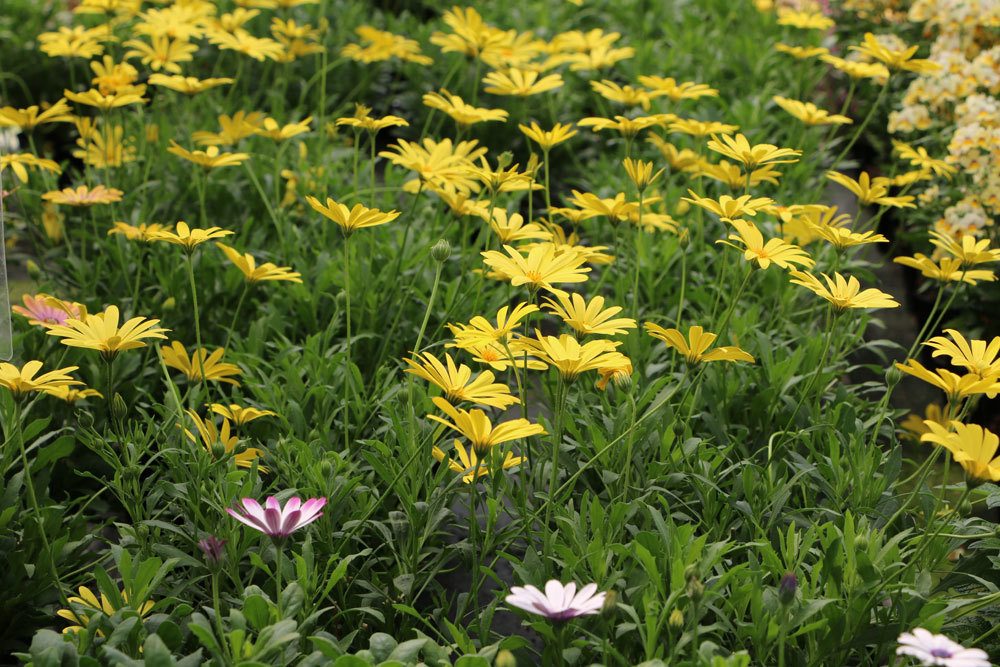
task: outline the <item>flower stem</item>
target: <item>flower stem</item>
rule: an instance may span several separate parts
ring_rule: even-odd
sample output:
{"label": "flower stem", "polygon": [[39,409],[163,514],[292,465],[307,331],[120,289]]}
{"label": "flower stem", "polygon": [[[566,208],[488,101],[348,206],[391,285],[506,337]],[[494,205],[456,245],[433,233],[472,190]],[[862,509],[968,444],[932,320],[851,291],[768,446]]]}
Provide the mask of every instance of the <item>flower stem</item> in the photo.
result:
{"label": "flower stem", "polygon": [[207,397],[208,393],[207,386],[207,382],[204,371],[203,360],[206,355],[202,345],[202,340],[200,324],[200,316],[196,285],[193,266],[193,251],[187,251],[187,262],[189,282],[192,298],[194,320],[195,324],[196,342],[197,349],[192,356],[192,364],[196,373],[200,376],[202,387]]}
{"label": "flower stem", "polygon": [[274,540],[275,552],[275,558],[276,602],[279,618],[282,614],[282,606],[281,599],[283,588],[282,576],[283,562],[283,551],[281,542]]}
{"label": "flower stem", "polygon": [[243,289],[237,303],[233,318],[228,328],[227,335],[224,346],[224,350],[228,350],[232,335],[240,314],[241,308],[248,293],[251,283],[245,280]]}
{"label": "flower stem", "polygon": [[555,429],[549,485],[544,526],[545,533],[544,548],[544,554],[548,557],[552,546],[552,538],[555,532],[551,526],[552,514],[555,502],[555,491],[558,480],[559,456],[563,433],[563,415],[565,407],[566,393],[566,382],[561,374],[557,378],[554,422],[555,420]]}
{"label": "flower stem", "polygon": [[426,330],[432,308],[435,301],[439,286],[443,266],[443,262],[437,262],[437,266],[430,296],[427,304],[422,322],[413,350],[414,353],[419,353],[422,340]]}
{"label": "flower stem", "polygon": [[352,353],[351,310],[350,267],[350,235],[344,235],[344,268],[346,331],[346,367],[344,391],[344,417],[343,421],[344,441],[344,452],[349,451],[350,419],[350,396],[353,383]]}

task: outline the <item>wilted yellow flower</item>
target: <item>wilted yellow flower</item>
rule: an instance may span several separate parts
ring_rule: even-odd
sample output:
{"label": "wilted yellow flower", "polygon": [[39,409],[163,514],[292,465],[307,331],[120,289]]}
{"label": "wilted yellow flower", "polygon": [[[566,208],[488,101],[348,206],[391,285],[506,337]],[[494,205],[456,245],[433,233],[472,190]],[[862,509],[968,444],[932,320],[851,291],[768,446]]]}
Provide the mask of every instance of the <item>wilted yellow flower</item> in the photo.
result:
{"label": "wilted yellow flower", "polygon": [[721,346],[708,351],[717,338],[717,334],[705,331],[703,327],[696,325],[690,327],[686,338],[677,328],[666,329],[652,322],[645,322],[644,327],[649,335],[662,341],[670,348],[677,350],[689,364],[705,363],[719,361],[725,361],[736,362],[741,361],[755,363],[754,357],[737,346]]}
{"label": "wilted yellow flower", "polygon": [[416,359],[403,359],[409,366],[405,372],[415,375],[438,387],[444,392],[447,399],[454,402],[466,401],[477,404],[503,409],[518,402],[518,398],[510,394],[509,388],[505,385],[495,382],[495,375],[489,371],[484,371],[473,377],[471,369],[463,364],[456,365],[451,355],[446,353],[444,363],[429,352],[416,353]]}
{"label": "wilted yellow flower", "polygon": [[899,307],[899,303],[894,300],[891,295],[874,288],[861,290],[859,281],[853,276],[846,278],[839,273],[834,273],[833,280],[825,273],[820,274],[825,282],[825,287],[816,276],[810,273],[792,270],[790,282],[803,286],[830,302],[836,309],[841,310],[852,308],[892,308]]}
{"label": "wilted yellow flower", "polygon": [[149,233],[152,241],[160,241],[181,246],[188,252],[193,251],[195,247],[207,241],[232,235],[232,231],[224,230],[219,227],[201,228],[192,228],[184,221],[178,221],[174,232],[166,228]]}

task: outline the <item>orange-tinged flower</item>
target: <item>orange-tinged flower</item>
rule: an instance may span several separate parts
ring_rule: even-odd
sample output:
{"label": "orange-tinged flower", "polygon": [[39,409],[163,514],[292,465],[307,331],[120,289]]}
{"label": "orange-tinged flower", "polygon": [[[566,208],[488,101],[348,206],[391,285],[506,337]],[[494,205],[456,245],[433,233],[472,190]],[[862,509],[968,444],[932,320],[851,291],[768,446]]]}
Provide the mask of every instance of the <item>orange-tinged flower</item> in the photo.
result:
{"label": "orange-tinged flower", "polygon": [[17,305],[12,306],[12,311],[26,318],[29,324],[46,328],[56,325],[64,324],[70,318],[79,319],[86,313],[86,309],[82,304],[66,301],[44,294],[31,295],[25,294],[22,298],[25,307]]}

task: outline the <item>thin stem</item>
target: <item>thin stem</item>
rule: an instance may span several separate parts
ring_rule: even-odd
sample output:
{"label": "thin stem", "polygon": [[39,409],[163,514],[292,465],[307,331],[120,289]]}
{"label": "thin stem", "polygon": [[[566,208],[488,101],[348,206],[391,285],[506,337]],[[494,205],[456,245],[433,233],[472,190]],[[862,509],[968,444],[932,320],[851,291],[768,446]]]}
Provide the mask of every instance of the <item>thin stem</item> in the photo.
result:
{"label": "thin stem", "polygon": [[219,644],[223,651],[228,653],[228,647],[224,640],[225,634],[221,619],[221,609],[219,579],[219,572],[217,567],[213,567],[212,576],[212,591],[213,613],[215,622],[216,630],[219,636]]}
{"label": "thin stem", "polygon": [[413,350],[415,353],[419,353],[422,340],[426,330],[432,308],[435,301],[439,286],[442,270],[444,265],[443,262],[437,262],[436,270],[431,292],[424,315]]}
{"label": "thin stem", "polygon": [[[470,509],[469,516],[469,536],[472,553],[472,564],[470,590],[466,605],[472,604],[474,609],[477,607],[478,597],[480,560],[479,539],[479,528],[477,512],[478,488],[478,477],[474,478],[468,485]],[[478,461],[473,474],[478,476]]]}
{"label": "thin stem", "polygon": [[208,355],[202,346],[199,306],[197,296],[197,291],[193,266],[193,251],[187,251],[187,260],[189,284],[192,297],[197,349],[192,356],[192,365],[196,366],[195,371],[200,377],[203,390],[208,396],[207,385],[207,380],[205,376],[203,364],[203,358]]}
{"label": "thin stem", "polygon": [[834,171],[842,160],[848,154],[862,134],[873,117],[876,111],[880,107],[888,89],[888,78],[881,88],[878,96],[863,121],[857,128],[852,138],[832,163],[828,170]]}
{"label": "thin stem", "polygon": [[551,526],[552,513],[555,503],[555,491],[558,480],[559,456],[563,433],[563,414],[565,410],[566,390],[566,382],[561,373],[557,377],[555,409],[555,429],[548,494],[546,505],[545,521],[543,528],[546,532],[544,543],[544,552],[547,557],[551,550],[551,542],[555,532]]}
{"label": "thin stem", "polygon": [[283,564],[283,545],[281,541],[275,539],[274,543],[275,551],[275,568],[276,590],[276,597],[275,597],[279,618],[282,616],[282,606],[281,599],[283,588],[282,574]]}
{"label": "thin stem", "polygon": [[350,235],[344,235],[344,271],[345,293],[346,335],[346,367],[344,391],[344,452],[349,451],[350,412],[350,395],[353,384],[352,352],[351,309],[350,268]]}
{"label": "thin stem", "polygon": [[240,314],[241,308],[252,284],[248,281],[244,281],[244,285],[239,298],[237,304],[232,320],[227,331],[227,335],[223,349],[228,350],[232,335]]}

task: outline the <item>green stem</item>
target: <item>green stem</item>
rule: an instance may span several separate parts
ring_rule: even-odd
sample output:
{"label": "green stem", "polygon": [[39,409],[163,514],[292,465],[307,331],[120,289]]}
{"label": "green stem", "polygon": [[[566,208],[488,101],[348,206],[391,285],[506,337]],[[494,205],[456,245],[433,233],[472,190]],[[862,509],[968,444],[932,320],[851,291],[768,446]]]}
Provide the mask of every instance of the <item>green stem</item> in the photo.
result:
{"label": "green stem", "polygon": [[247,295],[251,284],[249,281],[244,281],[244,285],[239,298],[237,304],[232,320],[228,328],[224,346],[223,345],[224,350],[228,350],[232,335],[240,314],[242,306]]}
{"label": "green stem", "polygon": [[555,429],[548,494],[546,505],[545,521],[543,527],[546,532],[544,543],[544,552],[547,557],[551,553],[552,540],[556,531],[552,529],[551,522],[553,510],[555,503],[555,491],[558,480],[559,460],[560,449],[563,435],[563,414],[565,410],[566,388],[566,382],[560,372],[557,380],[554,422],[555,420]]}
{"label": "green stem", "polygon": [[422,340],[426,330],[432,308],[435,301],[439,286],[442,270],[444,265],[443,262],[437,262],[436,270],[431,292],[423,318],[413,350],[414,353],[419,353]]}
{"label": "green stem", "polygon": [[225,653],[228,653],[228,648],[225,639],[225,631],[221,619],[221,609],[219,579],[219,575],[218,568],[213,566],[212,577],[212,599],[215,625],[219,638],[219,645]]}
{"label": "green stem", "polygon": [[275,555],[275,567],[276,595],[275,599],[278,611],[279,619],[282,615],[282,606],[281,599],[283,588],[282,574],[283,564],[283,540],[274,539]]}
{"label": "green stem", "polygon": [[187,253],[187,261],[189,284],[192,297],[197,349],[191,357],[193,366],[196,366],[195,370],[200,376],[202,387],[208,397],[207,383],[202,362],[203,356],[208,356],[202,346],[202,342],[199,307],[193,265],[193,251],[189,250]]}
{"label": "green stem", "polygon": [[350,235],[344,235],[344,272],[345,294],[346,338],[346,367],[344,391],[344,451],[349,452],[350,418],[350,396],[353,383],[352,353],[351,308],[350,269],[350,250],[349,245]]}
{"label": "green stem", "polygon": [[853,137],[833,162],[829,168],[830,171],[835,171],[838,165],[851,150],[864,131],[883,101],[888,89],[888,78],[885,84],[883,84],[877,97],[863,121],[857,128]]}

